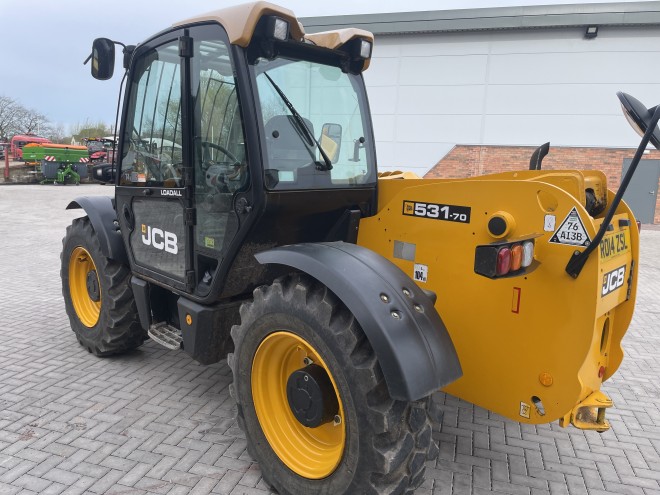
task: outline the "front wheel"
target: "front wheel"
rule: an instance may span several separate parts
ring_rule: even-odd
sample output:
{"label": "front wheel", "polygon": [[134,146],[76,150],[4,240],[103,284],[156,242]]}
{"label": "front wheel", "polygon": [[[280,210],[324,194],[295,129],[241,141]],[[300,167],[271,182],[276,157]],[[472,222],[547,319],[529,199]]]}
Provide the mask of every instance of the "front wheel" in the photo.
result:
{"label": "front wheel", "polygon": [[437,456],[438,450],[433,440],[428,398],[410,403],[391,399],[376,356],[361,328],[350,312],[326,287],[299,274],[276,280],[271,286],[255,289],[253,302],[244,304],[241,309],[241,324],[231,329],[236,351],[227,358],[234,374],[232,393],[238,404],[238,423],[246,434],[249,452],[261,465],[264,478],[283,495],[340,494],[409,494],[422,483],[426,461]]}
{"label": "front wheel", "polygon": [[90,352],[100,356],[120,353],[140,346],[147,336],[140,324],[130,282],[131,271],[128,267],[103,255],[98,237],[87,216],[73,220],[72,225],[67,228],[61,255],[61,268],[62,290],[66,310],[71,326],[80,344]]}

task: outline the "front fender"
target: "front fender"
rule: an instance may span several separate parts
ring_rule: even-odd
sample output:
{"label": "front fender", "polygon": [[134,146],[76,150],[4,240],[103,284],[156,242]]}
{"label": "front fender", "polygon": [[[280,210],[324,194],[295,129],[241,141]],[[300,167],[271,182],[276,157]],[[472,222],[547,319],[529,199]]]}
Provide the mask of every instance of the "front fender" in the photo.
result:
{"label": "front fender", "polygon": [[430,298],[401,270],[385,258],[370,250],[357,245],[340,242],[300,244],[275,248],[255,255],[260,264],[278,264],[288,266],[310,275],[325,285],[341,299],[360,324],[377,356],[392,399],[414,401],[431,394],[462,376],[462,371],[455,348],[447,331]]}
{"label": "front fender", "polygon": [[106,257],[122,263],[128,265],[128,259],[124,243],[120,232],[115,209],[111,198],[106,196],[94,196],[90,197],[79,197],[69,203],[66,209],[84,209],[100,242],[101,253]]}

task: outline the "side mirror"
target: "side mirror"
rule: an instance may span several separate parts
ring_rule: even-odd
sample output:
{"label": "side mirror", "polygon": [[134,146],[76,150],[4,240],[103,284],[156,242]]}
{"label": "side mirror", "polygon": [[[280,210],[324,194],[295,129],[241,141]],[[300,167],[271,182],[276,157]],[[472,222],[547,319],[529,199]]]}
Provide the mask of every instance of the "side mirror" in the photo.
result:
{"label": "side mirror", "polygon": [[342,130],[342,126],[339,124],[327,123],[323,125],[321,135],[320,144],[326,154],[332,163],[336,163],[339,158],[339,154],[341,146]]}
{"label": "side mirror", "polygon": [[[623,92],[616,92],[621,104],[623,112],[628,122],[639,135],[643,136],[648,129],[652,122],[653,115],[657,107],[647,109],[645,105],[635,98]],[[656,126],[650,138],[650,142],[656,149],[660,149],[660,129]]]}
{"label": "side mirror", "polygon": [[111,78],[114,72],[115,58],[115,48],[114,43],[112,40],[105,38],[96,38],[93,43],[91,58],[91,73],[94,78],[100,80],[106,80]]}

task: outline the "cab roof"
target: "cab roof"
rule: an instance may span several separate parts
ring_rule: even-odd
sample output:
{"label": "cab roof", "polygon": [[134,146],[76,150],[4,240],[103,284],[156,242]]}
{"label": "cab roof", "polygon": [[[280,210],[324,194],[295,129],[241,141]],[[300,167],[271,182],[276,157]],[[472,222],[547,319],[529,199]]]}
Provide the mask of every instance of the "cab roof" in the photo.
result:
{"label": "cab roof", "polygon": [[[290,36],[297,41],[308,40],[316,45],[331,49],[336,49],[355,38],[363,38],[373,43],[373,33],[364,30],[353,28],[348,28],[310,34],[305,34],[304,27],[297,19],[294,13],[290,10],[265,1],[258,1],[238,5],[216,10],[175,23],[174,27],[207,22],[217,22],[226,30],[230,43],[243,47],[247,47],[251,40],[258,22],[264,15],[273,15],[281,18],[289,22],[290,30]],[[370,60],[365,60],[364,71],[368,66]]]}

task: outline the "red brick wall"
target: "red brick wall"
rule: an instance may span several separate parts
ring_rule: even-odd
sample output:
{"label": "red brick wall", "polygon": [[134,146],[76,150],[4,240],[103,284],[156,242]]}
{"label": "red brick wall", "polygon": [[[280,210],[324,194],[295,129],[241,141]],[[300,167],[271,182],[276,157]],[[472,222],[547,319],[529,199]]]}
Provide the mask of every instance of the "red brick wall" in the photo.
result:
{"label": "red brick wall", "polygon": [[[531,156],[536,147],[516,146],[495,146],[457,145],[426,174],[426,178],[462,178],[506,171],[527,170]],[[623,163],[624,159],[633,157],[635,149],[618,148],[555,147],[551,147],[549,154],[543,159],[542,169],[595,169],[603,171],[608,178],[608,187],[616,191],[620,183]],[[660,194],[657,195],[654,223],[660,224]],[[660,159],[660,151],[652,150],[642,158],[647,159]]]}

